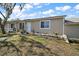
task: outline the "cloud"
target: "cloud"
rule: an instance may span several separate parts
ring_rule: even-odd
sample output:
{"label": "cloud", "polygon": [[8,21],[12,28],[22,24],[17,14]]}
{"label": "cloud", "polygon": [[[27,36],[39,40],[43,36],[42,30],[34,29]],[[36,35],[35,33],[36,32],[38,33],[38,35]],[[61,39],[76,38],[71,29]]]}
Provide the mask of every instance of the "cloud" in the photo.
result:
{"label": "cloud", "polygon": [[20,9],[20,7],[16,5],[14,8],[12,13],[11,16],[16,15],[21,12]]}
{"label": "cloud", "polygon": [[[10,17],[14,19],[14,17],[17,18],[21,16],[21,18],[24,14],[23,13],[27,10],[29,10],[34,7],[30,4],[25,4],[24,8],[20,11],[19,6],[17,5],[14,7],[13,12]],[[26,15],[26,14],[25,13],[25,15]]]}
{"label": "cloud", "polygon": [[16,14],[20,12],[19,6],[15,6],[13,10],[13,14],[14,13]]}
{"label": "cloud", "polygon": [[[42,3],[31,3],[32,6],[37,8],[41,8],[42,7]],[[44,3],[43,2],[43,4],[44,4]]]}
{"label": "cloud", "polygon": [[67,15],[66,20],[69,20],[75,22],[79,22],[79,16],[74,14],[69,14],[71,15]]}
{"label": "cloud", "polygon": [[54,10],[50,9],[45,11],[41,12],[44,14],[49,14],[54,13]]}
{"label": "cloud", "polygon": [[51,3],[34,3],[33,5],[37,7],[38,8],[42,8],[44,4],[45,5],[49,5]]}
{"label": "cloud", "polygon": [[65,17],[67,18],[79,18],[79,16],[75,14],[70,14]]}
{"label": "cloud", "polygon": [[71,10],[71,6],[65,5],[67,6],[57,7],[56,6],[56,10],[65,11],[69,10],[70,8]]}
{"label": "cloud", "polygon": [[68,15],[67,15],[66,19],[67,18],[78,17],[76,15],[72,14]]}
{"label": "cloud", "polygon": [[[42,8],[44,4],[45,5],[47,3],[41,4],[43,3],[28,3],[26,4],[25,4],[24,8],[20,11],[19,7],[20,6],[16,5],[11,16],[10,17],[14,19],[18,18],[22,18],[22,19],[26,18],[35,17],[35,15],[41,15],[41,13],[37,12],[39,13],[33,13],[27,14],[26,11],[31,10],[31,9],[36,7],[37,8]],[[50,14],[54,12],[53,10],[45,10],[47,11],[43,11],[44,16],[46,14]]]}
{"label": "cloud", "polygon": [[30,14],[28,16],[30,17],[38,15],[35,13]]}
{"label": "cloud", "polygon": [[[18,13],[20,14],[16,15],[16,17],[12,19],[21,18],[19,19],[24,19],[33,18],[37,16],[37,13],[29,13],[31,14],[23,13]],[[13,17],[13,16],[12,15],[12,17]]]}
{"label": "cloud", "polygon": [[77,10],[79,10],[79,4],[77,4],[74,8]]}
{"label": "cloud", "polygon": [[37,8],[42,8],[41,4],[40,6],[37,6]]}
{"label": "cloud", "polygon": [[11,13],[10,18],[14,18],[12,19],[17,18],[17,15],[23,12],[20,11],[20,9],[18,5],[16,5],[13,10],[12,15]]}
{"label": "cloud", "polygon": [[27,9],[28,10],[33,8],[33,5],[29,4],[25,4],[24,9]]}
{"label": "cloud", "polygon": [[40,5],[49,5],[51,3],[33,3],[31,4],[35,6]]}
{"label": "cloud", "polygon": [[[29,2],[29,4],[25,4],[22,10],[20,11],[23,12],[27,10],[29,10],[33,8],[33,4],[32,6]],[[19,7],[20,6],[15,6],[14,12],[15,11],[16,13],[19,9],[20,12]]]}
{"label": "cloud", "polygon": [[44,3],[45,5],[49,5],[51,3]]}
{"label": "cloud", "polygon": [[44,5],[49,5],[51,3],[30,3],[33,7],[40,8]]}
{"label": "cloud", "polygon": [[42,4],[40,3],[32,3],[32,5],[36,6]]}

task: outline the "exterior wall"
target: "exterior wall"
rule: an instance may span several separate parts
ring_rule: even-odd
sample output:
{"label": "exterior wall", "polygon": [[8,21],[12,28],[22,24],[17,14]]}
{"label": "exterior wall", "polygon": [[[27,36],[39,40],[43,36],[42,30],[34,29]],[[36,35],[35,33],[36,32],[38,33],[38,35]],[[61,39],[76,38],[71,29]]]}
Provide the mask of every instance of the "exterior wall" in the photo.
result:
{"label": "exterior wall", "polygon": [[10,29],[10,24],[6,24],[5,26],[5,30],[7,33]]}
{"label": "exterior wall", "polygon": [[13,28],[11,28],[11,24],[14,24],[14,26],[16,30],[21,30],[19,28],[19,24],[22,23],[24,23],[24,30],[26,30],[26,26],[25,23],[27,23],[23,21],[21,22],[20,22],[8,23],[5,25],[5,29],[7,33],[8,32],[13,30]]}
{"label": "exterior wall", "polygon": [[62,34],[63,34],[63,27],[64,23],[63,25],[63,19],[54,19],[56,20],[52,20],[52,24],[53,23],[51,31],[55,33]]}
{"label": "exterior wall", "polygon": [[19,26],[21,26],[18,24],[23,23],[24,23],[24,30],[25,28],[25,22],[24,21],[20,21],[19,23],[19,21],[15,23],[15,28],[18,30],[20,30]]}
{"label": "exterior wall", "polygon": [[65,34],[70,38],[79,38],[79,26],[65,26]]}
{"label": "exterior wall", "polygon": [[61,35],[63,34],[63,19],[56,19],[54,20],[50,20],[50,28],[48,29],[41,29],[40,26],[40,21],[36,21],[30,23],[32,23],[32,31],[42,33],[52,34],[51,35],[55,33],[57,33]]}
{"label": "exterior wall", "polygon": [[35,22],[31,22],[32,26],[32,31],[40,33],[46,33],[50,34],[51,32],[51,26],[50,29],[44,29],[40,28],[40,21],[33,21]]}

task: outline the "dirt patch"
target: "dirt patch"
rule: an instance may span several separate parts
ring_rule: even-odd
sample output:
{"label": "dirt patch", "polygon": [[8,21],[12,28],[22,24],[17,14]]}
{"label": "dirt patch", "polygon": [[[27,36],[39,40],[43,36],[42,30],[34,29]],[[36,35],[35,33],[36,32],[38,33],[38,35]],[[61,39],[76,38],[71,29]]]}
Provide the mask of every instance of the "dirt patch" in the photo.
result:
{"label": "dirt patch", "polygon": [[23,35],[25,36],[21,35],[13,35],[12,37],[11,35],[9,39],[8,37],[8,39],[4,41],[0,41],[0,55],[3,56],[37,56],[35,55],[40,56],[72,56],[79,55],[79,44],[73,43],[75,44],[72,43],[68,44],[63,40],[62,40],[55,38],[51,37],[51,39],[46,38],[42,37],[34,36],[29,37],[31,36],[27,36]]}

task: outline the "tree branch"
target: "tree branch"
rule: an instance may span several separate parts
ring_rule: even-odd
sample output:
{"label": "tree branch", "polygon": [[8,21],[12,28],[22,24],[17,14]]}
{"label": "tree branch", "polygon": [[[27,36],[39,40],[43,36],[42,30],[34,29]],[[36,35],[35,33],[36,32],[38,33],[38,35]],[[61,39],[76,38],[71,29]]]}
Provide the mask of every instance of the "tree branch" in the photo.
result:
{"label": "tree branch", "polygon": [[15,2],[12,9],[14,9],[14,8],[16,4]]}
{"label": "tree branch", "polygon": [[0,13],[3,17],[5,20],[6,18],[0,10]]}
{"label": "tree branch", "polygon": [[[7,8],[7,14],[6,12],[7,16],[5,17],[4,24],[5,24],[9,17],[12,13],[12,11],[14,8],[16,4],[15,2],[12,7],[12,4],[11,6],[10,5],[8,10]],[[11,8],[10,8],[10,7],[11,7]]]}

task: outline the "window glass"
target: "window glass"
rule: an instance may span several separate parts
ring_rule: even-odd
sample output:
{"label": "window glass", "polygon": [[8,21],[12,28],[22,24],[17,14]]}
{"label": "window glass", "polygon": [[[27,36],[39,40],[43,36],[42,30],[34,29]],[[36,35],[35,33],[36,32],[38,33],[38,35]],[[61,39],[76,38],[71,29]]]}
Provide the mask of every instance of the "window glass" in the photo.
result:
{"label": "window glass", "polygon": [[41,24],[41,28],[49,28],[49,21],[42,21]]}
{"label": "window glass", "polygon": [[24,23],[20,23],[19,26],[20,29],[24,29]]}
{"label": "window glass", "polygon": [[44,22],[41,22],[41,28],[44,28]]}
{"label": "window glass", "polygon": [[15,27],[14,26],[14,24],[11,24],[11,28]]}

